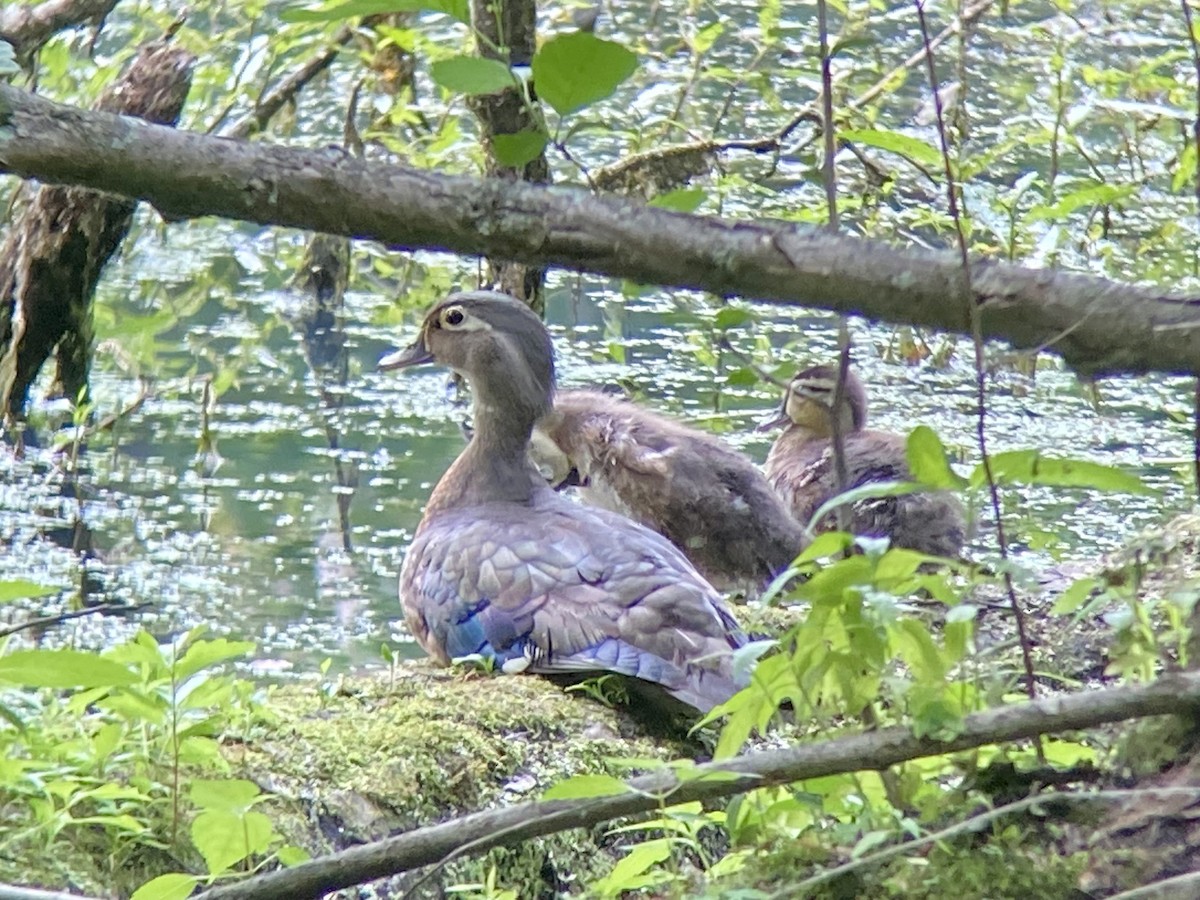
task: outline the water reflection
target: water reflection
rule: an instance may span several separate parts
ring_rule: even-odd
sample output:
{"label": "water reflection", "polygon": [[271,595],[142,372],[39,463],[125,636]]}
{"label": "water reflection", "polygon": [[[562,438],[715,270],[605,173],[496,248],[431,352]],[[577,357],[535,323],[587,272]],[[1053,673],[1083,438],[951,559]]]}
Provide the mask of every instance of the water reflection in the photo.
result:
{"label": "water reflection", "polygon": [[[399,378],[375,371],[375,362],[385,350],[411,337],[415,325],[380,328],[393,303],[387,297],[349,292],[341,310],[317,302],[313,285],[246,298],[232,310],[217,296],[208,301],[175,345],[159,347],[164,372],[196,367],[196,346],[223,346],[241,361],[236,379],[205,411],[198,380],[165,383],[110,437],[95,438],[82,456],[87,491],[82,520],[93,534],[104,598],[151,604],[131,621],[92,618],[64,627],[56,638],[93,646],[116,639],[141,623],[162,636],[204,623],[220,633],[257,639],[262,657],[309,671],[325,656],[347,666],[378,662],[381,643],[401,643],[401,654],[418,652],[403,634],[395,586],[399,563],[432,485],[462,447],[461,410],[448,401],[444,373],[428,368]],[[1138,468],[1164,499],[1026,489],[1005,492],[1006,517],[1022,559],[1037,568],[1055,554],[1091,559],[1187,502],[1171,461],[1188,457],[1189,388],[1183,379],[1113,379],[1101,383],[1099,409],[1070,374],[1051,366],[1035,379],[1002,373],[992,394],[989,427],[994,451],[1029,446]],[[661,409],[699,421],[762,460],[770,440],[752,432],[753,421],[778,401],[771,385],[729,387],[701,362],[709,327],[684,311],[699,301],[690,295],[653,290],[630,302],[603,286],[570,278],[553,283],[548,308],[564,385],[621,382]],[[892,330],[855,322],[855,363],[871,387],[876,426],[904,432],[919,421],[934,427],[965,467],[974,464],[974,374],[961,352],[943,369],[883,362]],[[73,503],[63,501],[63,475],[35,454],[30,460],[6,459],[0,518],[5,538],[0,577],[28,577],[73,592],[81,575],[77,556],[46,537],[55,528],[72,528]],[[757,341],[769,341],[781,372],[833,355],[837,333],[831,316],[756,304],[753,323],[728,333],[734,346],[749,354]],[[117,405],[136,385],[118,372],[99,372],[96,385],[98,403]],[[195,462],[205,417],[223,463],[213,472]],[[985,523],[974,553],[993,554]],[[625,354],[620,364],[609,353],[615,345]],[[65,605],[52,597],[41,611]]]}

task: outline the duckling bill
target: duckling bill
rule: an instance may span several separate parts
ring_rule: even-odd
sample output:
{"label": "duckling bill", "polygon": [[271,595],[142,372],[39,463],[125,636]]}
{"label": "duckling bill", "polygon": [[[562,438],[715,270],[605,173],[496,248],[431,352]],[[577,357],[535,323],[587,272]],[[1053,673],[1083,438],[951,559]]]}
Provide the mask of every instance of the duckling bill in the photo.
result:
{"label": "duckling bill", "polygon": [[704,576],[719,587],[759,589],[787,567],[804,547],[803,530],[756,466],[746,456],[711,435],[623,399],[593,390],[558,391],[552,412],[536,424],[531,450],[535,462],[554,485],[578,484],[587,503],[621,513],[662,534],[680,549]]}
{"label": "duckling bill", "polygon": [[[847,489],[873,482],[911,480],[906,454],[905,436],[867,428],[868,401],[865,387],[854,371],[847,371],[840,404],[834,411],[838,366],[819,365],[800,371],[789,383],[779,417],[762,425],[762,429],[786,426],[771,448],[764,468],[767,478],[799,522],[807,524],[820,506],[839,493],[832,443],[833,417],[839,417],[847,475]],[[851,506],[851,530],[856,534],[890,538],[892,544],[935,556],[954,557],[960,554],[966,536],[963,508],[954,496],[941,490],[859,501]],[[828,515],[817,526],[821,531],[835,528],[834,515]]]}
{"label": "duckling bill", "polygon": [[543,323],[526,305],[493,291],[451,294],[428,313],[415,343],[380,360],[381,368],[394,369],[432,362],[455,369],[472,384],[474,431],[470,441],[433,490],[402,567],[399,591],[407,625],[426,652],[440,663],[477,653],[506,671],[550,674],[614,672],[659,685],[679,701],[703,713],[728,699],[738,688],[733,672],[733,652],[747,640],[717,592],[670,542],[648,528],[612,512],[572,503],[554,491],[529,461],[528,449],[535,422],[551,410],[554,390],[553,346]]}

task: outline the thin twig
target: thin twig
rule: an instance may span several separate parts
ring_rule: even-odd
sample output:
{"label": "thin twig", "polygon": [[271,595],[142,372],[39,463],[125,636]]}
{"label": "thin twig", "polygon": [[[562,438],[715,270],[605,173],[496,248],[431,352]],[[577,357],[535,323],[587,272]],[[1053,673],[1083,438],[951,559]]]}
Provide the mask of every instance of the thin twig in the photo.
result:
{"label": "thin twig", "polygon": [[133,612],[153,605],[147,602],[136,604],[109,603],[94,605],[87,608],[29,620],[15,625],[0,628],[0,639],[22,631],[44,627],[50,627],[71,620],[94,614],[100,614]]}
{"label": "thin twig", "polygon": [[[1007,538],[1004,527],[999,492],[988,451],[986,432],[987,403],[985,355],[981,311],[972,298],[971,270],[966,237],[957,203],[958,185],[953,169],[933,54],[926,54],[927,70],[936,113],[936,121],[946,178],[949,213],[954,224],[962,271],[964,297],[967,304],[974,349],[977,409],[976,436],[990,496],[1001,560],[1006,562],[1009,557]],[[1026,627],[1024,612],[1018,600],[1009,568],[1005,565],[1002,578],[1013,611],[1026,677],[1026,691],[1031,700],[1037,699],[1037,688],[1031,646]],[[922,0],[914,0],[923,39],[928,41],[928,30]],[[1039,739],[1036,743],[1039,761],[1045,763],[1043,749]]]}
{"label": "thin twig", "polygon": [[[1118,789],[1085,793],[1069,792],[1055,792],[1033,796],[978,814],[956,824],[916,839],[898,844],[829,869],[789,887],[787,896],[798,896],[811,889],[862,869],[878,865],[896,856],[912,852],[926,846],[980,831],[999,819],[1050,803],[1075,802],[1116,802],[1145,796],[1178,795],[1200,798],[1200,788],[1179,788]],[[1199,873],[1190,873],[1195,877],[1200,877]]]}

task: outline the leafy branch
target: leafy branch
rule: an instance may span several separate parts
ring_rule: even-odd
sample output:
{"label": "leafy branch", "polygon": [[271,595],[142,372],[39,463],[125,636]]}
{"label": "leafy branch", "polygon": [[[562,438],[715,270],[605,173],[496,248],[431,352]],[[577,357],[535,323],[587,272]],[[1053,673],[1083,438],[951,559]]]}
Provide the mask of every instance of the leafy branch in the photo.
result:
{"label": "leafy branch", "polygon": [[[944,742],[915,736],[907,728],[897,727],[781,749],[751,753],[722,762],[654,772],[623,783],[611,778],[597,788],[592,780],[576,799],[542,800],[476,813],[319,858],[290,868],[204,892],[207,900],[278,900],[321,896],[326,893],[435,863],[469,845],[472,853],[661,808],[664,799],[677,803],[731,796],[757,788],[860,770],[880,770],[909,760],[967,750],[989,744],[1032,738],[1045,733],[1086,728],[1134,718],[1178,713],[1200,705],[1200,673],[1176,673],[1145,686],[1121,687],[1023,703],[967,716],[958,735]],[[555,788],[560,797],[571,784],[570,780]]]}

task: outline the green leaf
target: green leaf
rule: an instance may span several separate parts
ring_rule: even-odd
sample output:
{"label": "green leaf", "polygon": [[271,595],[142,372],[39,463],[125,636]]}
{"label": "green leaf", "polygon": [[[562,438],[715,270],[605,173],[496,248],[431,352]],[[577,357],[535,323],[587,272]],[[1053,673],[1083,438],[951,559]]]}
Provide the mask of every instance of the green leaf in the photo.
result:
{"label": "green leaf", "polygon": [[478,95],[496,93],[513,86],[517,83],[508,66],[497,60],[473,56],[461,55],[435,62],[431,65],[431,76],[436,83],[450,91],[470,95]]}
{"label": "green leaf", "polygon": [[617,862],[612,871],[598,882],[596,886],[603,896],[618,896],[625,892],[643,886],[643,882],[634,880],[648,871],[651,867],[668,859],[671,854],[671,842],[668,837],[636,843],[627,855]]}
{"label": "green leaf", "polygon": [[637,56],[620,44],[602,39],[586,32],[577,32],[552,38],[539,49],[531,61],[536,95],[564,116],[610,96],[620,84],[628,78],[637,67]]}
{"label": "green leaf", "polygon": [[755,319],[754,313],[747,308],[730,306],[721,309],[716,313],[714,325],[718,330],[725,330],[737,327]]}
{"label": "green leaf", "polygon": [[944,446],[934,431],[927,426],[921,425],[914,429],[908,437],[906,447],[906,456],[912,477],[916,481],[928,486],[950,489],[962,489],[968,485],[967,479],[957,474],[951,467]]}
{"label": "green leaf", "polygon": [[183,900],[190,896],[196,886],[201,883],[201,878],[181,873],[169,873],[155,878],[139,887],[132,895],[130,900]]}
{"label": "green leaf", "polygon": [[889,130],[872,129],[838,131],[838,137],[844,140],[858,143],[895,153],[927,167],[940,166],[942,162],[940,150],[920,139]]}
{"label": "green leaf", "polygon": [[548,800],[563,799],[576,799],[623,794],[630,790],[622,780],[611,776],[596,774],[590,774],[571,777],[552,786],[544,793],[542,799]]}
{"label": "green leaf", "polygon": [[276,850],[276,856],[279,860],[281,864],[287,867],[291,867],[307,861],[311,858],[311,854],[303,848],[292,845],[286,845]]}
{"label": "green leaf", "polygon": [[1103,581],[1096,577],[1084,577],[1073,582],[1056,600],[1052,608],[1052,613],[1060,615],[1071,613],[1077,610],[1093,595],[1095,591],[1103,587]]}
{"label": "green leaf", "polygon": [[523,131],[507,134],[496,134],[493,138],[493,148],[497,161],[505,166],[516,168],[525,165],[538,157],[549,142],[549,134],[539,129],[528,129]]}
{"label": "green leaf", "polygon": [[1069,193],[1052,205],[1040,205],[1033,207],[1025,217],[1026,222],[1033,222],[1060,219],[1081,208],[1108,205],[1129,197],[1139,188],[1135,185],[1093,184]]}
{"label": "green leaf", "polygon": [[0,603],[6,603],[21,599],[41,597],[56,593],[58,588],[43,585],[27,580],[17,579],[0,581]]}
{"label": "green leaf", "polygon": [[270,820],[265,814],[250,811],[241,817],[230,813],[209,810],[199,814],[192,823],[191,834],[193,842],[204,858],[210,874],[215,875],[225,872],[238,863],[254,854],[266,852],[274,835],[274,830]]}
{"label": "green leaf", "polygon": [[398,12],[430,11],[443,13],[458,21],[469,24],[470,16],[468,0],[345,0],[341,2],[330,1],[319,6],[299,9],[284,9],[279,15],[283,21],[293,23],[315,23],[340,21],[345,19]]}
{"label": "green leaf", "polygon": [[923,623],[914,619],[902,619],[896,623],[894,634],[899,654],[917,679],[923,682],[940,683],[945,677],[946,667],[939,651],[931,636]]}
{"label": "green leaf", "polygon": [[196,779],[191,782],[189,796],[193,803],[208,811],[219,811],[237,815],[243,813],[264,796],[258,786],[253,782],[242,779],[211,780],[207,779]]}
{"label": "green leaf", "polygon": [[[993,475],[998,484],[1016,483],[1066,487],[1090,488],[1105,491],[1115,491],[1157,496],[1157,491],[1146,486],[1135,476],[1119,469],[1087,460],[1047,457],[1035,448],[994,454],[990,459]],[[986,484],[986,474],[981,463],[971,474],[970,483],[973,488]]]}
{"label": "green leaf", "polygon": [[690,213],[695,211],[704,201],[707,197],[707,192],[701,188],[680,188],[659,195],[650,200],[647,205],[652,207]]}
{"label": "green leaf", "polygon": [[65,650],[30,650],[18,651],[0,658],[0,681],[7,681],[33,687],[59,688],[131,685],[135,680],[134,674],[122,665],[92,653]]}
{"label": "green leaf", "polygon": [[200,640],[190,646],[183,657],[176,665],[175,676],[177,680],[185,680],[195,673],[226,660],[244,656],[254,651],[256,643],[248,641],[233,641],[223,638],[211,640]]}

